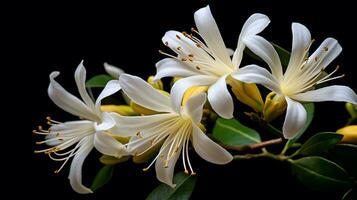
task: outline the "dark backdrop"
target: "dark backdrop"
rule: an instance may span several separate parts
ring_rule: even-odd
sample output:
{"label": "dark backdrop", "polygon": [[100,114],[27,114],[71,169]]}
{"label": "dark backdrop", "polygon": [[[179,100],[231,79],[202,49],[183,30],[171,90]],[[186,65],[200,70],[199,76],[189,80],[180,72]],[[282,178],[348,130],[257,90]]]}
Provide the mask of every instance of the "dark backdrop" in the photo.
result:
{"label": "dark backdrop", "polygon": [[[142,167],[128,163],[116,167],[114,177],[108,185],[92,195],[78,195],[72,191],[67,178],[69,165],[59,174],[52,173],[60,164],[52,161],[45,156],[33,154],[35,140],[31,132],[36,126],[45,122],[45,117],[49,115],[59,120],[74,119],[56,107],[47,96],[48,76],[51,71],[60,70],[62,75],[57,80],[72,92],[76,92],[73,76],[74,70],[83,58],[89,77],[103,72],[102,63],[107,62],[123,68],[126,72],[144,77],[155,73],[154,64],[163,57],[158,54],[158,49],[162,49],[161,38],[167,30],[173,29],[181,31],[194,27],[193,12],[209,3],[227,46],[235,49],[240,30],[247,17],[256,12],[260,12],[269,16],[272,22],[262,35],[290,50],[291,43],[291,22],[300,22],[307,26],[316,40],[313,49],[327,37],[331,36],[337,38],[344,49],[335,64],[340,64],[346,77],[336,82],[346,84],[357,90],[357,85],[353,77],[355,65],[355,54],[356,42],[354,38],[355,8],[350,1],[335,1],[331,3],[327,1],[315,2],[303,0],[280,3],[262,0],[236,1],[202,1],[138,1],[110,3],[101,2],[76,4],[72,3],[36,3],[15,5],[7,17],[12,20],[7,20],[9,37],[5,39],[12,44],[8,50],[14,56],[7,68],[16,79],[15,83],[4,85],[10,91],[9,105],[14,105],[7,125],[11,130],[5,132],[10,138],[7,149],[15,149],[4,153],[11,158],[5,165],[10,168],[5,174],[10,175],[6,182],[7,187],[15,190],[12,195],[22,194],[39,199],[50,199],[54,198],[73,199],[91,198],[96,199],[143,199],[158,184],[153,169],[145,173],[141,171]],[[311,191],[300,184],[294,177],[290,176],[287,167],[283,164],[268,160],[241,161],[232,163],[226,166],[215,166],[195,157],[196,153],[192,152],[195,167],[198,173],[198,182],[192,197],[198,200],[201,196],[241,199],[315,199],[319,197],[326,199],[338,199],[338,194],[330,193],[323,194]],[[347,115],[343,108],[345,104],[321,103],[317,105],[316,115],[310,133],[317,131],[333,131],[345,123]],[[93,153],[85,162],[83,172],[87,186],[100,166],[97,161],[99,154]],[[177,169],[182,169],[179,163]]]}

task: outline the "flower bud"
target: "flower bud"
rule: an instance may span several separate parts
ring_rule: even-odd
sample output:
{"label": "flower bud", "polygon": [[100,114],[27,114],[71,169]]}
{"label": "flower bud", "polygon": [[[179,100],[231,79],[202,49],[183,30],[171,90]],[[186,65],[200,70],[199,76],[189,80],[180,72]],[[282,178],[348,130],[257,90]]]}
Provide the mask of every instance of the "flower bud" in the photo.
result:
{"label": "flower bud", "polygon": [[132,116],[139,115],[138,113],[133,110],[130,106],[126,105],[102,105],[101,107],[101,111],[104,112],[115,112],[121,115],[126,116]]}
{"label": "flower bud", "polygon": [[160,80],[154,81],[154,76],[149,76],[147,80],[148,83],[153,87],[159,90],[163,90],[164,86],[162,81]]}
{"label": "flower bud", "polygon": [[335,131],[338,133],[343,135],[343,137],[342,142],[346,143],[350,143],[357,144],[357,125],[350,125]]}
{"label": "flower bud", "polygon": [[263,111],[264,120],[268,122],[269,122],[275,119],[282,114],[283,114],[287,107],[287,105],[286,101],[283,96],[278,95],[274,92],[270,92],[266,97],[266,98],[264,106]]}
{"label": "flower bud", "polygon": [[198,94],[202,92],[207,92],[208,88],[208,86],[194,86],[192,87],[191,87],[187,90],[186,91],[183,97],[182,104],[183,105],[185,105],[188,100],[193,96]]}
{"label": "flower bud", "polygon": [[180,77],[173,77],[170,83],[170,87],[172,87],[175,83],[176,82],[181,79],[183,78]]}
{"label": "flower bud", "polygon": [[350,115],[352,119],[353,117],[353,119],[357,118],[357,107],[354,105],[350,103],[346,103],[345,105],[346,109]]}
{"label": "flower bud", "polygon": [[[151,115],[159,113],[159,112],[146,108],[132,101],[130,103],[130,107],[136,112],[143,115]],[[158,90],[158,91],[167,96],[169,96],[171,95],[167,92],[163,90]]]}
{"label": "flower bud", "polygon": [[256,84],[250,83],[246,83],[236,80],[229,76],[227,79],[227,83],[232,87],[232,91],[238,100],[243,103],[247,105],[253,109],[257,112],[262,112],[263,107],[264,103],[259,90]]}

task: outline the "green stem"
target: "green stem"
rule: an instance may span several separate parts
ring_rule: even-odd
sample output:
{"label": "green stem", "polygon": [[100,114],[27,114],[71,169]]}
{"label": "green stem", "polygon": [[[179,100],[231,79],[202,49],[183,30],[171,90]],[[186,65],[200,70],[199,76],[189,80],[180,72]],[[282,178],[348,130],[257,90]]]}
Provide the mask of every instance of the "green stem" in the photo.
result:
{"label": "green stem", "polygon": [[280,155],[273,154],[267,151],[263,151],[262,153],[258,154],[251,154],[239,155],[235,155],[233,156],[234,160],[244,160],[256,158],[260,158],[264,157],[269,158],[275,160],[284,161],[291,158],[284,155],[278,154]]}
{"label": "green stem", "polygon": [[279,144],[283,142],[282,138],[278,138],[270,140],[269,140],[253,144],[246,145],[240,146],[235,146],[225,145],[220,143],[221,146],[227,149],[239,151],[245,151],[258,149],[262,149],[263,152],[267,152],[266,151],[265,147],[272,145]]}

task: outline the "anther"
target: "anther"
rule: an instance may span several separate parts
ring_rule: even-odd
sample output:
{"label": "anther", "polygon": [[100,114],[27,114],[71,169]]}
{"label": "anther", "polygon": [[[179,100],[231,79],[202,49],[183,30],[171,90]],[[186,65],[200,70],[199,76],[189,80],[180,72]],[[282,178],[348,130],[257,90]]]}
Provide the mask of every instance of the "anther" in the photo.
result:
{"label": "anther", "polygon": [[195,56],[192,54],[188,54],[188,57],[192,57],[191,58]]}
{"label": "anther", "polygon": [[198,70],[200,70],[202,69],[198,66],[196,66],[197,71]]}
{"label": "anther", "polygon": [[168,46],[168,42],[167,40],[164,44],[167,46]]}
{"label": "anther", "polygon": [[180,39],[182,38],[178,35],[176,35],[177,40],[178,39]]}
{"label": "anther", "polygon": [[199,44],[197,43],[196,43],[196,46],[199,48],[203,47]]}
{"label": "anther", "polygon": [[181,47],[179,46],[176,48],[179,52],[181,49]]}
{"label": "anther", "polygon": [[328,47],[324,47],[324,50],[327,51],[328,51]]}
{"label": "anther", "polygon": [[188,60],[185,58],[181,58],[181,62],[182,61],[184,62]]}

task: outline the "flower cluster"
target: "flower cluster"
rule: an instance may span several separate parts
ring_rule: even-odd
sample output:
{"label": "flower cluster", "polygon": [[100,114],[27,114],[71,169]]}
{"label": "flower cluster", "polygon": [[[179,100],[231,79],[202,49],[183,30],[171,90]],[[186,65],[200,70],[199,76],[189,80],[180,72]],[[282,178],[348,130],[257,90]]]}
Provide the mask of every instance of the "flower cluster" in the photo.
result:
{"label": "flower cluster", "polygon": [[[111,65],[105,64],[106,71],[115,78],[107,83],[95,101],[86,87],[86,70],[81,62],[77,68],[74,77],[81,100],[68,92],[55,80],[60,72],[51,72],[48,93],[51,100],[64,111],[80,118],[75,121],[59,122],[47,117],[49,128],[45,129],[40,126],[33,133],[45,136],[45,140],[36,143],[51,146],[34,152],[47,154],[52,160],[64,162],[56,172],[60,171],[67,162],[72,159],[69,176],[71,186],[77,193],[92,193],[91,189],[82,184],[82,166],[85,159],[94,148],[103,154],[119,160],[130,157],[140,162],[150,161],[145,171],[155,164],[157,179],[171,187],[175,187],[173,180],[175,165],[180,158],[185,173],[194,175],[195,171],[190,160],[191,145],[197,154],[206,161],[216,164],[226,164],[234,159],[225,146],[218,143],[208,135],[205,126],[207,114],[215,114],[224,119],[234,118],[234,113],[241,110],[235,107],[233,94],[239,102],[249,106],[254,112],[249,116],[258,118],[268,123],[286,112],[281,137],[287,139],[294,139],[306,124],[308,114],[303,104],[307,102],[336,101],[348,102],[357,106],[357,96],[353,90],[346,86],[335,85],[323,87],[319,84],[343,77],[334,75],[338,68],[327,74],[325,68],[341,53],[342,48],[335,38],[326,38],[313,53],[308,53],[313,42],[309,30],[302,24],[292,22],[292,47],[288,64],[285,69],[275,47],[259,34],[270,24],[269,18],[262,14],[252,14],[242,26],[235,51],[226,47],[209,7],[208,6],[195,11],[194,18],[197,29],[192,28],[190,32],[167,31],[161,40],[170,49],[173,53],[159,52],[168,57],[156,62],[156,75],[145,81],[139,77],[127,74]],[[241,66],[241,62],[247,48],[267,64],[269,70],[255,64]],[[120,91],[130,105],[101,105],[103,99]],[[173,77],[172,86],[169,93],[163,90],[163,84],[160,80],[165,77]],[[271,91],[266,97],[264,102],[257,84],[261,85]]]}

